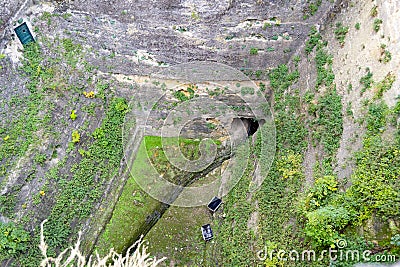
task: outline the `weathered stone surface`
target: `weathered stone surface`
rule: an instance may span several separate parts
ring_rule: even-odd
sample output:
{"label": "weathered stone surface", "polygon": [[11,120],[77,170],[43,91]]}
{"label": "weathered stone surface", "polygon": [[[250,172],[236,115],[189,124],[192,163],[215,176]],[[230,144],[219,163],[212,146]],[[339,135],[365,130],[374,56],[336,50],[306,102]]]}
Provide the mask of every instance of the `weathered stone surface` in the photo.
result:
{"label": "weathered stone surface", "polygon": [[[45,194],[56,197],[58,193],[56,183],[44,175],[65,156],[71,137],[71,127],[80,128],[88,121],[87,131],[92,132],[99,127],[104,116],[100,99],[92,100],[96,105],[94,115],[81,115],[73,123],[67,119],[72,109],[91,104],[87,98],[70,99],[65,89],[68,85],[83,91],[96,91],[95,83],[100,80],[113,83],[112,94],[128,98],[139,88],[134,94],[141,100],[158,98],[161,91],[152,91],[155,86],[146,86],[144,82],[130,82],[121,78],[136,75],[142,79],[175,64],[203,60],[222,63],[237,69],[248,71],[265,70],[287,62],[304,42],[311,26],[325,16],[331,4],[325,1],[316,15],[307,20],[302,20],[304,1],[234,1],[228,0],[216,2],[187,0],[159,1],[106,1],[84,0],[44,2],[11,0],[0,7],[0,35],[0,52],[6,54],[6,59],[0,62],[0,95],[5,104],[13,96],[22,97],[30,94],[24,86],[27,80],[18,70],[22,47],[13,33],[14,19],[25,18],[33,31],[37,26],[36,36],[39,42],[53,43],[54,47],[43,45],[44,65],[50,65],[50,59],[57,60],[62,38],[68,38],[80,45],[84,54],[82,58],[97,69],[92,72],[78,72],[85,67],[78,65],[77,70],[71,71],[63,61],[55,70],[60,80],[53,92],[68,97],[47,97],[53,101],[51,119],[56,122],[55,129],[59,134],[58,138],[43,136],[42,144],[36,144],[20,159],[16,159],[21,164],[12,168],[0,188],[1,195],[11,196],[15,188],[19,188],[15,210],[17,220],[32,211],[33,216],[27,224],[29,230],[33,230],[39,222],[46,218],[55,202],[55,197],[37,205],[31,203],[33,196],[38,195],[40,188],[46,184],[49,189]],[[94,242],[110,215],[127,176],[123,171],[126,167],[122,160],[118,177],[111,177],[104,190],[101,200],[94,206],[109,208],[94,215],[84,224],[87,237],[85,250],[91,250]],[[154,111],[148,119],[144,109],[136,109],[136,116],[147,123],[148,134],[159,134],[163,118],[168,115],[167,104],[177,102],[171,90],[163,96],[166,100],[159,110]],[[217,138],[226,137],[227,129],[206,127],[206,123],[216,123],[216,116],[206,115],[184,127],[188,137],[203,135]],[[59,155],[35,171],[35,178],[29,179],[35,152],[49,153],[50,149]],[[20,116],[20,110],[6,105],[0,106],[2,127],[6,127],[14,117]],[[243,101],[234,94],[224,94],[214,97],[218,101],[236,107],[243,105]],[[237,111],[238,116],[226,119],[225,123],[230,126],[236,117],[252,118],[257,117],[247,109]],[[79,162],[80,156],[69,158],[60,174],[68,176],[72,165]],[[149,216],[149,227],[154,223],[159,216]],[[221,155],[213,168],[226,159],[226,155]],[[244,80],[238,76],[236,81],[229,80],[231,86]],[[45,11],[50,13],[50,18],[42,18]],[[239,137],[245,136],[247,132],[237,131]],[[0,221],[8,221],[6,217],[0,217]]]}

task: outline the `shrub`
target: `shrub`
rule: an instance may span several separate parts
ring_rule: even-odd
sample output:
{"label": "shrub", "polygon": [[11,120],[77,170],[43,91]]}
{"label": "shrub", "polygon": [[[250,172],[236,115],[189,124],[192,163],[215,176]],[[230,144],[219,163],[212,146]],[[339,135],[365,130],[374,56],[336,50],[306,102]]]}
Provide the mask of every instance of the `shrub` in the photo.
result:
{"label": "shrub", "polygon": [[196,85],[194,85],[190,84],[186,89],[187,90],[180,90],[176,91],[173,93],[174,97],[176,97],[180,102],[184,102],[189,100],[193,98],[198,96],[199,95],[195,94],[195,90],[197,90],[198,89]]}
{"label": "shrub", "polygon": [[324,84],[327,86],[331,86],[333,83],[335,77],[332,69],[333,57],[322,49],[318,49],[317,52],[315,59],[316,63],[317,71],[317,77],[316,86],[317,88],[322,85]]}
{"label": "shrub", "polygon": [[244,95],[254,95],[255,89],[251,87],[242,87],[241,90],[241,94]]}
{"label": "shrub", "polygon": [[375,32],[378,32],[380,29],[380,27],[383,22],[381,19],[375,19],[373,23],[373,28]]}
{"label": "shrub", "polygon": [[361,94],[365,92],[367,89],[371,88],[372,82],[373,84],[373,78],[372,80],[373,75],[369,68],[366,68],[367,74],[364,76],[360,78],[360,84],[364,85],[363,86],[361,90]]}
{"label": "shrub", "polygon": [[373,103],[369,105],[366,121],[367,125],[367,129],[370,134],[376,134],[380,132],[386,125],[386,117],[388,114],[389,110],[387,105],[382,101],[383,102],[377,103]]}
{"label": "shrub", "polygon": [[76,130],[72,132],[72,142],[74,143],[78,143],[80,140],[80,135],[78,131]]}
{"label": "shrub", "polygon": [[325,204],[326,204],[326,200],[332,195],[332,193],[336,192],[338,188],[338,184],[335,177],[333,176],[324,176],[324,177],[316,179],[316,180],[313,187],[309,189],[309,190],[306,196],[304,203],[303,203],[305,211],[308,211],[313,210]]}
{"label": "shrub", "polygon": [[9,223],[5,224],[0,222],[0,260],[3,258],[7,258],[25,250],[30,239],[30,234],[21,227],[17,226],[13,223]]}
{"label": "shrub", "polygon": [[355,25],[355,29],[358,30],[360,30],[360,25],[361,25],[358,21]]}
{"label": "shrub", "polygon": [[376,92],[374,98],[377,99],[381,98],[383,95],[383,93],[391,89],[394,82],[395,82],[396,78],[396,76],[390,72],[389,72],[382,81],[379,82],[376,86]]}
{"label": "shrub", "polygon": [[378,14],[378,8],[376,5],[371,9],[370,13],[371,17],[376,17]]}
{"label": "shrub", "polygon": [[305,50],[306,54],[308,54],[312,52],[314,48],[319,42],[321,39],[322,38],[320,34],[315,26],[312,26],[312,27],[309,34],[308,33],[309,38],[306,42]]}
{"label": "shrub", "polygon": [[338,238],[339,240],[339,231],[343,229],[349,222],[351,218],[349,212],[345,208],[341,207],[336,207],[329,205],[310,212],[308,212],[306,216],[308,220],[305,227],[305,231],[306,235],[312,239],[312,243],[317,247],[326,246],[328,245],[333,246]]}
{"label": "shrub", "polygon": [[311,16],[315,15],[315,14],[318,10],[322,3],[322,0],[313,0],[311,1],[307,1],[308,5],[308,6],[304,8],[303,13],[303,19],[306,19],[310,17]]}
{"label": "shrub", "polygon": [[73,121],[77,118],[76,111],[77,110],[72,110],[70,116],[71,120],[73,120]]}
{"label": "shrub", "polygon": [[386,48],[387,46],[385,44],[381,44],[380,49],[381,47],[380,55],[381,53],[380,57],[379,62],[382,62],[386,64],[387,63],[392,59],[392,54],[391,56],[390,50],[389,52]]}
{"label": "shrub", "polygon": [[342,45],[346,42],[344,41],[347,33],[348,33],[349,27],[347,26],[343,26],[342,23],[338,23],[337,22],[335,32],[334,30],[335,37],[339,42]]}
{"label": "shrub", "polygon": [[36,154],[34,158],[34,162],[40,165],[43,165],[47,158],[46,154],[41,153],[37,153],[39,154]]}
{"label": "shrub", "polygon": [[[384,142],[380,136],[369,133],[367,138],[363,140],[364,149],[355,155],[357,169],[356,168],[351,178],[352,185],[346,193],[350,197],[352,205],[355,205],[358,212],[358,220],[361,222],[366,219],[370,218],[372,214],[376,214],[384,220],[391,218],[398,218],[400,215],[400,211],[398,207],[399,187],[398,182],[398,178],[400,174],[400,161],[398,156],[400,152],[397,145],[390,145]],[[373,127],[381,127],[383,124],[384,118],[383,118]]]}
{"label": "shrub", "polygon": [[284,179],[300,178],[302,175],[302,163],[303,159],[301,154],[294,154],[290,152],[288,152],[288,154],[279,158],[276,163],[278,170],[281,174],[281,177]]}
{"label": "shrub", "polygon": [[259,50],[258,48],[253,47],[251,48],[250,49],[250,55],[257,55]]}

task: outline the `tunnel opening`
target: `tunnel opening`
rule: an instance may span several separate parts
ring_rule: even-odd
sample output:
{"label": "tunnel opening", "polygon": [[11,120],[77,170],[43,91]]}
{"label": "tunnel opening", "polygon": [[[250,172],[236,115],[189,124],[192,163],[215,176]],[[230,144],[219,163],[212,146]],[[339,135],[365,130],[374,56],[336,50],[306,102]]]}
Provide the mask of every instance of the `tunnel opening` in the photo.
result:
{"label": "tunnel opening", "polygon": [[[246,118],[242,117],[240,118],[235,118],[233,121],[233,125],[236,125],[236,127],[242,127],[244,126],[248,137],[251,136],[253,136],[257,131],[261,124],[262,125],[264,122],[264,120],[258,120],[254,118]],[[241,125],[243,126],[238,126]]]}
{"label": "tunnel opening", "polygon": [[240,118],[245,126],[247,131],[247,136],[252,136],[255,134],[258,129],[260,125],[258,121],[256,119],[252,118]]}

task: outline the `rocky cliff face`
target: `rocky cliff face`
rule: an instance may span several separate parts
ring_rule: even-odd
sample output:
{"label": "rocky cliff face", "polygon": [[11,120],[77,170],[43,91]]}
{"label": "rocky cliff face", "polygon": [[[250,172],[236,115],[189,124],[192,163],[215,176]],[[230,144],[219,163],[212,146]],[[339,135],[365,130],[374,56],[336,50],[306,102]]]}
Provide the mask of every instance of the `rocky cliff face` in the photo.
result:
{"label": "rocky cliff face", "polygon": [[[219,153],[212,167],[181,183],[189,184],[213,172],[221,172],[232,155],[228,145],[232,138],[243,141],[252,129],[272,121],[270,110],[261,116],[252,109],[262,103],[275,105],[277,93],[272,91],[266,74],[278,65],[288,63],[291,68],[299,68],[300,78],[290,93],[305,95],[307,90],[315,87],[319,74],[309,56],[304,54],[304,47],[312,28],[329,40],[328,50],[334,54],[333,67],[338,91],[345,101],[353,101],[354,114],[363,107],[356,91],[348,92],[343,82],[351,80],[354,85],[365,74],[360,71],[353,75],[350,70],[372,65],[364,60],[380,53],[379,48],[362,58],[358,58],[357,53],[371,45],[368,34],[349,34],[350,38],[343,46],[338,44],[334,33],[330,30],[337,21],[353,26],[358,20],[358,11],[364,22],[371,27],[366,10],[372,8],[356,4],[357,11],[346,1],[292,1],[234,0],[212,1],[191,0],[153,1],[20,1],[14,0],[0,6],[0,110],[1,114],[0,135],[0,222],[17,221],[34,234],[42,220],[49,218],[49,243],[54,248],[65,247],[79,228],[84,230],[84,250],[91,253],[96,245],[109,244],[109,229],[116,229],[114,216],[124,214],[125,203],[118,202],[121,195],[133,202],[133,208],[143,211],[143,220],[136,221],[134,236],[126,237],[129,243],[139,235],[150,231],[149,237],[156,243],[158,231],[164,226],[152,227],[168,207],[142,196],[142,190],[129,182],[130,158],[126,161],[126,143],[122,143],[125,119],[132,119],[128,133],[135,134],[139,128],[145,131],[142,135],[161,135],[163,127],[167,129],[163,136],[175,137],[178,131],[182,137],[196,139],[209,137],[220,142]],[[351,145],[353,151],[360,148],[360,144],[349,143],[349,136],[363,133],[354,128],[355,122],[345,119],[343,136],[341,140],[335,168],[340,180],[351,175],[353,162],[344,167],[339,166],[351,159],[345,148]],[[393,1],[380,3],[385,37],[375,36],[377,43],[391,35],[387,45],[395,55],[396,33],[387,21],[393,21],[398,8]],[[168,120],[169,111],[185,101],[203,98],[231,107],[236,114],[214,113],[212,104],[205,104],[209,109],[185,107]],[[309,144],[304,155],[305,184],[312,185],[316,162],[325,155],[321,146],[313,146]],[[32,46],[23,48],[12,29],[22,21],[27,22],[41,48]],[[257,226],[263,215],[249,192],[247,199],[256,211],[249,217],[249,228],[257,232]],[[211,63],[193,68],[198,73],[188,75],[176,65],[206,60]],[[398,59],[376,69],[382,79],[392,68],[397,69]],[[255,185],[261,176],[259,164],[255,164],[253,176]],[[208,215],[195,210],[193,221]],[[140,139],[133,139],[134,155],[141,143]],[[198,111],[198,117],[188,120],[186,113]],[[155,149],[155,160],[167,165]],[[23,265],[32,259],[28,257],[16,262]],[[394,105],[389,92],[384,97]],[[172,218],[173,209],[165,218]],[[29,255],[37,255],[33,248]],[[350,66],[346,72],[343,65]],[[361,50],[359,43],[365,44]]]}

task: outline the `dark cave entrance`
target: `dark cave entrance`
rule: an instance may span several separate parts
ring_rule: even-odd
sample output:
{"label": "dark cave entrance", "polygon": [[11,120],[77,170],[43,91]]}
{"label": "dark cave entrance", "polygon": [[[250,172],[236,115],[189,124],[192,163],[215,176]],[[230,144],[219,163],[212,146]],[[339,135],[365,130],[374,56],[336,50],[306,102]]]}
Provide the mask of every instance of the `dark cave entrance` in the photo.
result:
{"label": "dark cave entrance", "polygon": [[240,118],[240,119],[246,128],[248,137],[249,136],[253,136],[256,131],[258,130],[259,126],[263,124],[263,120],[261,120],[259,121],[253,118]]}

